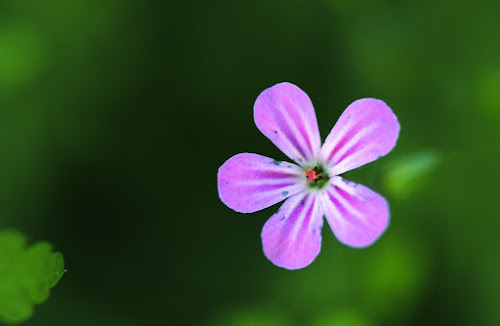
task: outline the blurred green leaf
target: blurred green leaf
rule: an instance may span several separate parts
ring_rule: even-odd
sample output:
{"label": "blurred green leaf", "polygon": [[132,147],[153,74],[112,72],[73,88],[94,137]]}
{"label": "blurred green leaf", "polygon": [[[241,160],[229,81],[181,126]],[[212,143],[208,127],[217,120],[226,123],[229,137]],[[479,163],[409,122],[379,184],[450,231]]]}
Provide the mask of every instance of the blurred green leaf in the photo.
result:
{"label": "blurred green leaf", "polygon": [[404,199],[418,190],[418,189],[436,166],[440,159],[439,155],[437,153],[430,151],[425,151],[423,152],[417,153],[397,159],[387,165],[387,172],[385,176],[385,184],[387,192],[392,196]]}
{"label": "blurred green leaf", "polygon": [[237,309],[231,309],[225,312],[221,312],[214,321],[212,325],[223,326],[257,326],[255,325],[264,326],[285,326],[296,325],[288,320],[283,312],[271,305],[267,304],[268,305],[250,306]]}
{"label": "blurred green leaf", "polygon": [[[366,262],[366,267],[363,269],[365,274],[362,283],[364,283],[363,296],[366,301],[366,309],[371,309],[371,315],[381,318],[392,318],[396,319],[409,314],[408,313],[419,299],[422,290],[426,288],[430,266],[430,261],[428,253],[424,246],[410,236],[406,236],[403,238],[399,236],[394,236],[385,240],[383,245],[376,246],[372,249],[372,253]],[[393,310],[396,305],[398,310]]]}
{"label": "blurred green leaf", "polygon": [[24,236],[17,231],[0,231],[0,321],[8,323],[16,323],[21,322],[31,317],[33,313],[33,305],[42,303],[49,297],[51,288],[57,284],[64,272],[64,262],[62,254],[58,252],[53,252],[50,244],[46,242],[40,242],[36,243],[30,247],[26,247],[26,240]]}
{"label": "blurred green leaf", "polygon": [[318,326],[373,326],[374,324],[361,315],[361,314],[350,308],[344,308],[339,310],[322,315],[316,321],[313,325]]}
{"label": "blurred green leaf", "polygon": [[16,23],[18,24],[8,24],[2,23],[0,26],[0,90],[4,91],[30,83],[38,77],[47,63],[47,50],[44,43],[43,37],[38,33],[36,28],[26,24]]}
{"label": "blurred green leaf", "polygon": [[498,91],[500,88],[500,67],[496,64],[487,67],[486,71],[480,75],[480,78],[477,83],[478,90],[477,99],[479,107],[481,107],[488,117],[496,118],[500,118],[500,92]]}

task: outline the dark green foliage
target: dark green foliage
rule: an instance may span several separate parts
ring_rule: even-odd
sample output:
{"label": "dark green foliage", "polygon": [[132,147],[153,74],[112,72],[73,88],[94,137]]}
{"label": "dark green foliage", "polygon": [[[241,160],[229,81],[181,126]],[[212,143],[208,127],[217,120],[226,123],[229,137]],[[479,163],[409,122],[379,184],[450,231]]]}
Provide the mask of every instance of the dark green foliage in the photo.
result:
{"label": "dark green foliage", "polygon": [[[500,223],[498,204],[500,177],[500,78],[500,1],[341,1],[268,1],[52,0],[38,1],[0,0],[0,226],[22,230],[35,239],[47,239],[63,249],[72,273],[24,326],[239,325],[244,322],[279,325],[369,325],[382,326],[451,325],[500,325]],[[224,206],[218,199],[216,171],[225,160],[240,151],[266,155],[284,167],[289,160],[255,126],[252,109],[260,91],[284,80],[298,85],[310,95],[317,113],[321,134],[324,140],[346,106],[359,97],[380,97],[393,109],[401,124],[401,133],[395,151],[377,161],[344,174],[345,179],[366,185],[388,199],[392,219],[386,232],[373,247],[360,250],[340,245],[325,221],[321,254],[310,267],[294,273],[277,268],[263,256],[260,234],[264,223],[280,205],[250,215],[238,214]]]}

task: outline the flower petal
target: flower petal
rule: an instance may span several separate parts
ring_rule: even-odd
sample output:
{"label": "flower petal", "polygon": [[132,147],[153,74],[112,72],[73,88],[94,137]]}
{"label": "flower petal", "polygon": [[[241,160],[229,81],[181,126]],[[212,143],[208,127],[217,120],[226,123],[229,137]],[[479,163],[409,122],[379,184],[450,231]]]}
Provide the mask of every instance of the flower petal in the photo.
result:
{"label": "flower petal", "polygon": [[249,213],[261,210],[277,203],[305,189],[304,182],[299,182],[303,179],[302,170],[299,166],[287,162],[277,161],[261,155],[249,153],[240,153],[230,158],[219,168],[218,175],[218,186],[219,196],[223,203],[235,211],[243,213]]}
{"label": "flower petal", "polygon": [[273,86],[263,91],[258,97],[254,106],[254,120],[259,130],[268,138],[284,153],[290,158],[300,164],[316,159],[320,149],[321,143],[317,121],[314,109],[312,103],[307,94],[298,87],[290,83],[284,82]]}
{"label": "flower petal", "polygon": [[390,152],[395,145],[399,135],[400,125],[395,115],[389,107],[381,100],[370,98],[365,98],[357,100],[348,106],[335,125],[326,139],[322,147],[320,157],[323,162],[327,162],[331,168],[330,173],[334,175],[338,175],[373,161]]}
{"label": "flower petal", "polygon": [[332,178],[330,187],[320,195],[325,216],[332,230],[339,241],[351,247],[365,247],[370,245],[376,241],[387,228],[389,221],[389,209],[387,201],[380,195],[368,188],[362,185],[347,181],[342,178],[337,176]]}
{"label": "flower petal", "polygon": [[320,252],[321,244],[321,229],[323,225],[323,214],[319,197],[313,194],[307,192],[303,192],[286,200],[277,213],[270,217],[264,226],[261,234],[264,252],[267,258],[272,261],[275,265],[288,269],[299,269],[305,267],[311,263]]}

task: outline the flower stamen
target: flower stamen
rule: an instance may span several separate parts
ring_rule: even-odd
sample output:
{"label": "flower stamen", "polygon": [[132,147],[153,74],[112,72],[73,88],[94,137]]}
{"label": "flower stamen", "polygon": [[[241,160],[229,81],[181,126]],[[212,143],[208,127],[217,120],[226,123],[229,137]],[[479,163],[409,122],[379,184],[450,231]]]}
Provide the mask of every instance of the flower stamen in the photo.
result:
{"label": "flower stamen", "polygon": [[314,181],[316,184],[318,181],[323,179],[324,178],[320,175],[323,171],[322,169],[318,169],[316,166],[314,169],[309,168],[306,173],[305,171],[303,174],[307,177],[306,182]]}
{"label": "flower stamen", "polygon": [[307,178],[306,182],[309,182],[315,179],[316,179],[316,172],[314,171],[310,168],[309,167],[308,171],[303,173]]}

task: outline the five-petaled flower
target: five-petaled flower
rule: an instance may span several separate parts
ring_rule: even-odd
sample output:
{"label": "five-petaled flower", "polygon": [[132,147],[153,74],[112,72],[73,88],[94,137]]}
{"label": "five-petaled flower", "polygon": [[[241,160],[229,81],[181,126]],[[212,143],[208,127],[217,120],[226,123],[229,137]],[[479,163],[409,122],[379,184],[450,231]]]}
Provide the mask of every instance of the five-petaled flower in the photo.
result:
{"label": "five-petaled flower", "polygon": [[218,190],[221,201],[236,212],[247,213],[258,211],[287,199],[276,213],[267,220],[261,233],[264,253],[275,265],[289,269],[300,269],[310,264],[319,253],[321,246],[321,233],[324,216],[338,240],[351,247],[366,247],[375,242],[387,228],[389,220],[389,209],[386,200],[380,195],[362,185],[347,181],[338,175],[375,160],[391,151],[398,138],[400,126],[396,116],[383,101],[371,98],[359,99],[350,104],[341,116],[322,145],[314,108],[307,94],[295,85],[288,83],[281,83],[263,91],[256,100],[254,107],[254,120],[259,130],[296,164],[276,160],[253,153],[240,153],[227,160],[218,170]]}

